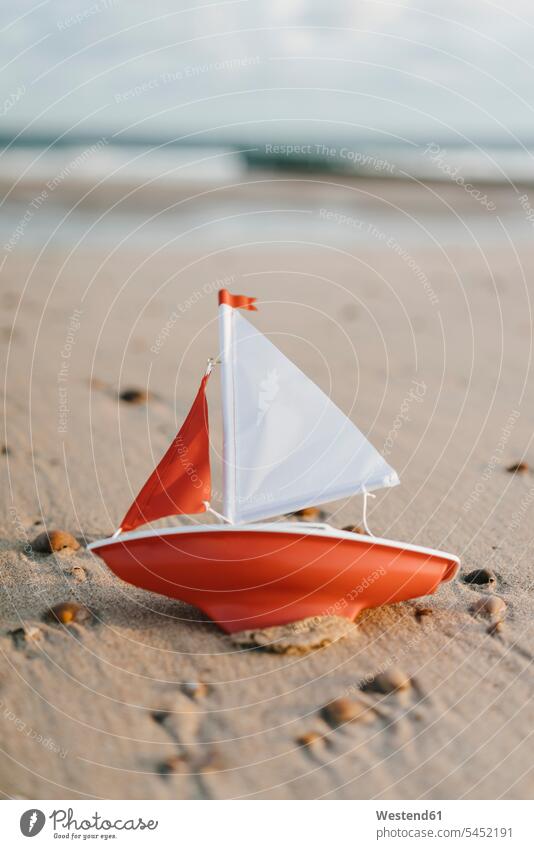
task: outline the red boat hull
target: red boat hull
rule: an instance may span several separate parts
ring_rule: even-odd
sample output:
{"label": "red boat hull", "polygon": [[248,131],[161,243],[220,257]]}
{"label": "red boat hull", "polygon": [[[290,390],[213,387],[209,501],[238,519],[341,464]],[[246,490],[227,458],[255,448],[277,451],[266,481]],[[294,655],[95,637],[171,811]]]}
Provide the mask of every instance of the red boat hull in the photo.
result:
{"label": "red boat hull", "polygon": [[119,578],[138,587],[187,602],[201,609],[227,632],[284,624],[312,616],[334,614],[354,619],[362,609],[400,601],[434,593],[440,584],[453,578],[458,568],[458,559],[452,555],[418,547],[340,531],[301,525],[284,530],[279,526],[210,526],[150,531],[97,542],[90,546]]}

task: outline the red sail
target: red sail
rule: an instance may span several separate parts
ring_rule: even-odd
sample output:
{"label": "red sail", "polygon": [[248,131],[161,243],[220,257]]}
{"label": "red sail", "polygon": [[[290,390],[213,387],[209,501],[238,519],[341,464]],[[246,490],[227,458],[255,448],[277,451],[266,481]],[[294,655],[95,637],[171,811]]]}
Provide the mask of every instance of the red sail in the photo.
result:
{"label": "red sail", "polygon": [[207,400],[205,392],[209,374],[205,374],[188,416],[168,450],[137,496],[121,523],[121,531],[129,531],[145,523],[171,515],[200,513],[206,510],[204,501],[210,501],[211,491],[211,477],[209,457],[209,433]]}

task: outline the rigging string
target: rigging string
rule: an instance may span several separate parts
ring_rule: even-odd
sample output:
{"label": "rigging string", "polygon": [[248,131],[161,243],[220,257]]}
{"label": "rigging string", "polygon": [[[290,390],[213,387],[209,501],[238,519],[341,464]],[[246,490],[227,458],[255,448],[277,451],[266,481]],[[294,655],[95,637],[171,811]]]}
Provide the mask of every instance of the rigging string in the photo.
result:
{"label": "rigging string", "polygon": [[362,518],[364,529],[369,536],[374,536],[369,527],[367,521],[367,501],[368,497],[375,498],[376,496],[372,493],[367,492],[364,488],[363,493],[364,498],[363,505],[363,520]]}

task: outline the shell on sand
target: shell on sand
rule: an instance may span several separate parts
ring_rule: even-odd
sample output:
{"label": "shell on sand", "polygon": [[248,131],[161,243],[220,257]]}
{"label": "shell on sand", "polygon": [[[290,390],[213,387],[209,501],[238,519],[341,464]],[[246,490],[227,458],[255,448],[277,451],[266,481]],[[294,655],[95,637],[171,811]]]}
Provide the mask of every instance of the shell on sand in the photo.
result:
{"label": "shell on sand", "polygon": [[325,521],[328,517],[327,511],[317,507],[307,507],[289,514],[290,517],[296,518],[300,521],[319,522]]}
{"label": "shell on sand", "polygon": [[523,461],[519,461],[514,463],[507,467],[507,472],[512,473],[526,474],[529,470],[529,466],[527,462]]}
{"label": "shell on sand", "polygon": [[357,699],[340,698],[331,702],[324,707],[322,712],[325,719],[332,725],[341,725],[350,722],[361,722],[368,723],[376,720],[376,714],[372,707]]}
{"label": "shell on sand", "polygon": [[366,535],[366,532],[361,526],[357,525],[347,525],[342,528],[343,531],[351,532],[352,533],[362,535]]}
{"label": "shell on sand", "polygon": [[391,667],[388,669],[379,673],[367,682],[364,688],[373,691],[384,694],[407,690],[411,687],[411,681],[404,671],[397,667]]}
{"label": "shell on sand", "polygon": [[94,389],[103,389],[107,387],[107,383],[101,379],[97,377],[90,377],[88,381],[89,386]]}
{"label": "shell on sand", "polygon": [[503,599],[497,596],[488,595],[486,596],[482,596],[473,603],[471,607],[472,612],[476,615],[481,615],[488,618],[501,617],[506,610],[506,604]]}
{"label": "shell on sand", "polygon": [[132,404],[142,404],[146,403],[149,399],[149,394],[146,390],[140,389],[129,388],[119,393],[119,397],[121,401]]}
{"label": "shell on sand", "polygon": [[425,618],[433,615],[434,612],[432,607],[415,606],[414,614],[416,621],[421,622]]}
{"label": "shell on sand", "polygon": [[180,755],[172,755],[161,763],[159,770],[162,774],[185,773],[189,771],[189,766],[186,758]]}
{"label": "shell on sand", "polygon": [[317,519],[321,515],[322,511],[319,507],[311,506],[296,511],[292,514],[297,517],[308,520],[313,520]]}
{"label": "shell on sand", "polygon": [[276,653],[292,655],[304,654],[335,642],[354,632],[356,627],[352,622],[344,618],[335,616],[324,616],[307,618],[291,624],[260,629],[247,630],[235,633],[230,636],[231,641],[237,645],[245,647],[255,647]]}
{"label": "shell on sand", "polygon": [[35,643],[41,640],[43,636],[42,630],[35,626],[25,626],[9,632],[13,639],[14,643],[18,648]]}
{"label": "shell on sand", "polygon": [[169,711],[165,710],[156,710],[151,713],[152,719],[159,724],[163,724],[170,715]]}
{"label": "shell on sand", "polygon": [[51,621],[59,622],[64,625],[68,625],[74,623],[82,623],[90,621],[93,618],[91,613],[86,607],[74,602],[65,602],[57,605],[48,611],[47,618]]}
{"label": "shell on sand", "polygon": [[500,634],[504,631],[504,624],[501,619],[497,619],[497,620],[493,622],[488,626],[487,633],[492,636]]}
{"label": "shell on sand", "polygon": [[67,550],[75,551],[80,548],[80,544],[70,533],[59,530],[53,530],[40,533],[30,544],[35,552],[49,554],[53,552]]}
{"label": "shell on sand", "polygon": [[475,569],[464,576],[464,582],[470,584],[485,585],[483,584],[494,585],[496,582],[496,575],[492,570],[485,568],[481,569]]}
{"label": "shell on sand", "polygon": [[208,693],[208,685],[203,682],[185,682],[182,686],[182,691],[192,699],[197,700],[204,698]]}
{"label": "shell on sand", "polygon": [[310,748],[324,742],[324,736],[319,732],[312,730],[313,731],[306,732],[298,736],[296,741],[299,745],[303,747]]}

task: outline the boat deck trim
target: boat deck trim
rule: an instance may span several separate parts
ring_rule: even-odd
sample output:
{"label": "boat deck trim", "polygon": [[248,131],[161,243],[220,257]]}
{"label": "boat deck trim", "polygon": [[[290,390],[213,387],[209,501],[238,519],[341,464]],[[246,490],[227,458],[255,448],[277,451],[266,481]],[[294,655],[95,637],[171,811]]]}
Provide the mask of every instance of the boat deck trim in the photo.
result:
{"label": "boat deck trim", "polygon": [[344,531],[327,525],[299,522],[287,522],[285,523],[228,524],[214,524],[183,526],[128,532],[115,537],[110,537],[92,542],[87,546],[88,550],[94,550],[106,546],[155,537],[217,532],[222,533],[242,532],[251,533],[257,532],[279,534],[292,534],[300,536],[314,536],[332,539],[358,541],[420,553],[425,555],[446,558],[460,565],[460,559],[455,555],[446,552],[408,543]]}

